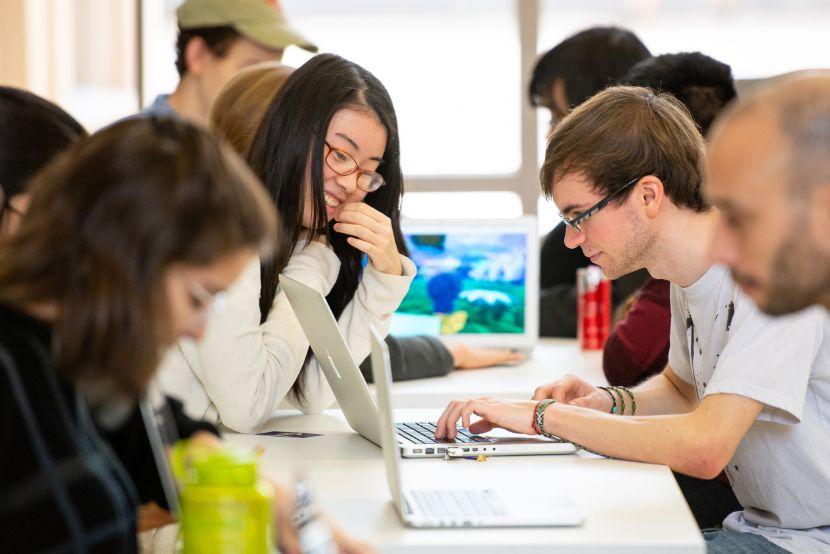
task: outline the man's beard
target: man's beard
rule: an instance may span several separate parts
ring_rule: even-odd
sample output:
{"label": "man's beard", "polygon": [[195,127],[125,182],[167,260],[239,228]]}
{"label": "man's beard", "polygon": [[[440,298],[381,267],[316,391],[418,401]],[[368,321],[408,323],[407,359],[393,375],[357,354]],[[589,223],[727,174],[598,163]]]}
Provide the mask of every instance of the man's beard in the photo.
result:
{"label": "man's beard", "polygon": [[630,223],[630,227],[627,231],[630,235],[631,239],[627,241],[625,249],[618,254],[608,266],[603,268],[603,271],[608,278],[615,279],[623,276],[645,267],[647,261],[651,256],[655,239],[649,233],[645,226],[641,225],[633,216],[629,215],[628,219]]}
{"label": "man's beard", "polygon": [[[782,315],[798,311],[811,305],[827,301],[830,296],[830,257],[826,257],[809,234],[794,230],[781,244],[773,259],[772,270],[766,292],[765,298],[759,300],[758,305],[761,310],[770,315]],[[736,280],[740,281],[741,277],[736,275]]]}

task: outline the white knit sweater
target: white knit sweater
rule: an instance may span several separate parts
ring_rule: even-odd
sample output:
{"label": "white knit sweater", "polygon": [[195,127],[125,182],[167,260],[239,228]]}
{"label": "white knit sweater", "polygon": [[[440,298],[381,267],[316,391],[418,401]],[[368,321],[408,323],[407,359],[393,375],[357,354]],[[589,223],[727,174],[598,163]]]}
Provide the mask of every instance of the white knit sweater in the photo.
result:
{"label": "white knit sweater", "polygon": [[[278,289],[266,321],[260,325],[260,266],[258,258],[250,264],[229,291],[224,313],[211,316],[202,341],[181,340],[170,350],[162,363],[159,380],[165,392],[182,400],[187,413],[193,417],[216,422],[238,432],[248,433],[256,431],[274,412],[284,399],[308,414],[321,412],[334,402],[333,394],[316,360],[312,358],[305,373],[305,402],[300,406],[288,393],[300,373],[309,344],[284,292]],[[338,324],[359,364],[371,350],[368,326],[371,322],[382,334],[387,334],[391,316],[403,299],[416,272],[413,262],[402,255],[403,275],[397,276],[381,273],[368,263],[354,297],[341,314]],[[327,295],[337,278],[340,262],[333,250],[318,242],[301,241],[285,269],[285,274]]]}

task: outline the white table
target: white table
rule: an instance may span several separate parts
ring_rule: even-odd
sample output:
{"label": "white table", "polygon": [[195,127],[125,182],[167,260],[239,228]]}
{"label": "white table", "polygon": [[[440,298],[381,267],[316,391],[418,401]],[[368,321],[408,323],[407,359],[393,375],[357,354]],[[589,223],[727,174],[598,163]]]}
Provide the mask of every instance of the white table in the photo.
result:
{"label": "white table", "polygon": [[[702,553],[705,549],[701,535],[668,467],[604,459],[587,454],[556,456],[496,457],[483,461],[430,459],[404,460],[403,471],[406,481],[430,485],[477,486],[488,483],[538,489],[543,488],[570,495],[586,517],[583,526],[573,528],[473,530],[467,529],[418,530],[403,527],[391,502],[380,448],[351,431],[338,409],[318,416],[303,416],[294,411],[279,411],[263,429],[322,433],[319,437],[301,439],[225,434],[227,441],[244,448],[264,447],[263,470],[268,475],[283,482],[301,474],[312,483],[321,505],[348,531],[377,545],[382,552],[418,552],[459,554],[563,552],[615,554],[628,553]],[[600,353],[581,353],[573,340],[542,340],[529,360],[516,366],[469,371],[455,371],[446,377],[398,383],[392,386],[396,420],[433,420],[449,400],[479,396],[529,398],[536,386],[573,372],[593,383],[604,384]]]}
{"label": "white table", "polygon": [[444,408],[450,400],[483,396],[506,398],[526,399],[531,397],[536,387],[570,373],[576,374],[590,382],[600,385],[608,384],[601,369],[601,351],[581,353],[575,340],[559,339],[541,339],[530,358],[521,364],[476,370],[453,371],[445,377],[441,377],[396,383],[393,389],[394,404],[396,408]]}
{"label": "white table", "polygon": [[[484,462],[461,459],[446,461],[439,459],[404,460],[402,471],[407,482],[440,486],[480,486],[486,483],[522,488],[544,489],[569,495],[584,513],[586,523],[576,528],[519,529],[408,529],[402,525],[392,504],[380,448],[351,431],[338,409],[318,416],[300,416],[290,412],[277,413],[267,426],[271,430],[323,433],[317,437],[303,439],[248,435],[225,435],[228,442],[244,448],[265,447],[261,465],[268,476],[283,480],[302,474],[313,486],[321,505],[354,535],[367,539],[385,552],[458,552],[481,553],[594,552],[599,553],[670,552],[699,553],[704,551],[701,535],[668,467],[599,458],[586,454],[551,456],[493,457]],[[438,410],[395,410],[397,420],[421,420],[434,418]]]}
{"label": "white table", "polygon": [[[558,456],[494,457],[486,461],[426,459],[404,461],[403,470],[406,481],[430,485],[477,486],[488,483],[537,489],[543,487],[571,496],[585,516],[585,523],[578,528],[442,530],[408,529],[402,525],[392,504],[380,448],[353,432],[337,409],[318,416],[302,416],[290,411],[279,411],[264,430],[322,433],[319,437],[301,439],[243,435],[225,435],[229,442],[245,447],[264,446],[263,469],[270,476],[282,480],[303,474],[313,485],[321,503],[347,530],[376,544],[384,552],[520,553],[541,551],[622,553],[629,552],[704,552],[703,539],[668,467],[605,459],[586,454]],[[445,377],[397,383],[392,386],[396,420],[434,420],[449,400],[479,396],[529,398],[537,386],[572,372],[597,385],[607,383],[601,370],[601,352],[581,353],[574,340],[542,340],[529,360],[516,366],[453,372]]]}

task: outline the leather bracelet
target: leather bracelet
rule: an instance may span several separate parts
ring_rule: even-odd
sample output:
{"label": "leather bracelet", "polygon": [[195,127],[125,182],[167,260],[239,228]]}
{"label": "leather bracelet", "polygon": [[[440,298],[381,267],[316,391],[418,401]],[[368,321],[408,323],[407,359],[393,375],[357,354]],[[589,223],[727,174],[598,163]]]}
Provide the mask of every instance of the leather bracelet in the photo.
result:
{"label": "leather bracelet", "polygon": [[625,415],[625,401],[622,393],[619,387],[615,386],[608,387],[617,394],[619,398],[619,415]]}
{"label": "leather bracelet", "polygon": [[631,414],[632,416],[636,414],[636,402],[634,394],[627,387],[622,386],[618,387],[617,388],[624,390],[628,395],[632,405],[632,412]]}
{"label": "leather bracelet", "polygon": [[603,390],[608,394],[612,401],[612,407],[609,412],[611,414],[615,414],[617,411],[617,404],[616,399],[610,389],[610,387],[599,387],[599,389]]}

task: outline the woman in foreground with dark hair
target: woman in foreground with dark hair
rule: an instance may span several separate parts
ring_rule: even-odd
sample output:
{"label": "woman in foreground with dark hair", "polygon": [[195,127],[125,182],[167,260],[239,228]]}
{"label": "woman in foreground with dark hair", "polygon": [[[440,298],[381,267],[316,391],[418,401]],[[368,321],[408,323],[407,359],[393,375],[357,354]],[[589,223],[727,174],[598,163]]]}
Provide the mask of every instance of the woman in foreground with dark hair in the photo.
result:
{"label": "woman in foreground with dark hair", "polygon": [[309,344],[284,293],[278,289],[278,275],[286,274],[324,293],[356,358],[362,360],[370,351],[368,324],[388,332],[390,317],[405,296],[416,269],[407,257],[399,225],[401,195],[403,191],[397,123],[391,100],[384,86],[367,70],[334,54],[317,55],[290,75],[269,105],[251,143],[247,160],[275,202],[281,220],[280,253],[273,261],[250,265],[229,295],[224,315],[212,319],[203,342],[197,345],[179,342],[179,352],[169,357],[161,375],[166,392],[185,398],[190,414],[220,421],[240,433],[254,431],[271,416],[284,397],[307,413],[318,413],[333,403],[333,395],[316,361],[309,356]]}
{"label": "woman in foreground with dark hair", "polygon": [[129,552],[136,551],[136,510],[139,497],[136,486],[95,429],[98,421],[130,412],[155,372],[162,351],[182,335],[200,336],[214,297],[227,287],[257,253],[266,252],[276,232],[273,207],[250,171],[227,149],[193,126],[169,120],[137,119],[116,124],[71,148],[32,181],[30,206],[16,233],[4,239],[0,249],[0,444],[6,454],[0,457],[0,552],[55,550]]}

